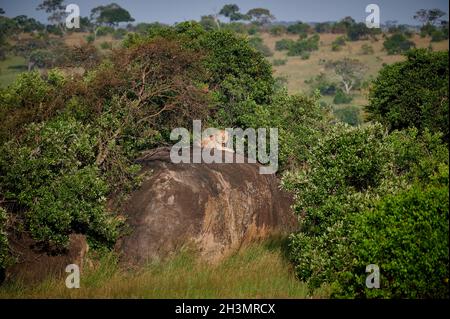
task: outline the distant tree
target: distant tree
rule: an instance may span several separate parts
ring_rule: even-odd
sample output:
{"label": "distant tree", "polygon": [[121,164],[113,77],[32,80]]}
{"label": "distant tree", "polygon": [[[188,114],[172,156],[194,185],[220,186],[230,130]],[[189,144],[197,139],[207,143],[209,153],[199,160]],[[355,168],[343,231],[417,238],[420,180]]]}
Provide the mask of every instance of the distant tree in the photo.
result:
{"label": "distant tree", "polygon": [[122,22],[131,22],[135,21],[127,10],[115,3],[104,6],[99,6],[92,9],[90,17],[92,21],[98,25],[108,25],[112,27],[117,25]]}
{"label": "distant tree", "polygon": [[400,33],[396,33],[389,37],[384,41],[383,45],[389,55],[402,53],[410,49],[411,48],[415,47],[415,43],[407,39],[405,35]]}
{"label": "distant tree", "polygon": [[421,22],[423,26],[428,24],[435,25],[442,17],[446,15],[446,13],[441,10],[437,8],[428,10],[422,9],[418,11],[417,11],[413,18]]}
{"label": "distant tree", "polygon": [[243,14],[239,12],[240,8],[235,4],[227,4],[220,10],[219,15],[229,18],[230,22],[233,21],[245,20],[249,18]]}
{"label": "distant tree", "polygon": [[322,23],[317,23],[314,28],[317,33],[326,33],[331,32],[332,27],[330,23],[326,22]]}
{"label": "distant tree", "polygon": [[12,19],[16,24],[17,30],[21,32],[30,32],[42,30],[46,27],[41,23],[33,18],[29,18],[25,15],[20,15],[18,16],[17,16]]}
{"label": "distant tree", "polygon": [[206,16],[201,16],[200,22],[199,22],[203,27],[206,30],[213,30],[219,28],[219,24],[215,16],[213,15],[204,15]]}
{"label": "distant tree", "polygon": [[300,34],[307,34],[310,30],[311,28],[309,24],[308,24],[300,21],[296,23],[288,26],[287,28],[287,32],[290,33],[302,35]]}
{"label": "distant tree", "polygon": [[0,16],[0,60],[4,60],[6,58],[6,54],[10,47],[9,43],[8,42],[8,38],[13,32],[16,26],[13,20],[9,18],[2,16]]}
{"label": "distant tree", "polygon": [[3,8],[0,8],[0,13],[1,15],[5,14],[5,12]]}
{"label": "distant tree", "polygon": [[356,59],[344,58],[345,59],[334,61],[330,61],[325,64],[325,68],[333,70],[338,77],[340,82],[341,83],[346,94],[349,94],[353,88],[359,84],[363,80],[366,69],[367,69],[365,65]]}
{"label": "distant tree", "polygon": [[443,132],[443,140],[449,141],[449,115],[448,92],[449,68],[448,51],[431,52],[425,49],[416,49],[407,52],[405,61],[387,65],[381,69],[378,76],[371,86],[369,97],[369,104],[366,108],[369,114],[369,119],[379,121],[385,124],[391,129],[404,129],[410,127],[415,127],[422,131],[427,129],[433,132]]}
{"label": "distant tree", "polygon": [[252,20],[258,24],[261,25],[267,24],[274,20],[275,18],[268,9],[262,8],[255,8],[250,10],[249,10],[246,15]]}
{"label": "distant tree", "polygon": [[58,27],[62,28],[62,21],[66,14],[65,11],[65,7],[63,4],[64,0],[44,0],[39,6],[38,4],[37,10],[43,10],[47,13],[49,14],[48,21],[52,23],[57,25]]}

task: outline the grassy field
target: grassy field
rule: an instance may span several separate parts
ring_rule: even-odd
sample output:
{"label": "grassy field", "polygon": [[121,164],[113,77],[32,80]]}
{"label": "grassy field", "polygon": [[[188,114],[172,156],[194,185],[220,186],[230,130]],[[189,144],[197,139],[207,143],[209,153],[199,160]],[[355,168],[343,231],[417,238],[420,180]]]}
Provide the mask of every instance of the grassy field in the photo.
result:
{"label": "grassy field", "polygon": [[[309,93],[311,89],[305,81],[310,79],[322,73],[330,74],[319,61],[326,60],[338,60],[347,57],[357,59],[367,67],[367,71],[364,80],[374,79],[384,64],[389,64],[401,61],[405,58],[401,55],[388,55],[383,48],[384,39],[379,35],[377,41],[373,40],[349,41],[344,45],[340,51],[331,51],[332,43],[340,34],[320,34],[320,41],[319,50],[312,52],[309,59],[303,61],[299,56],[292,57],[288,57],[285,51],[275,51],[275,43],[283,38],[295,40],[298,39],[298,35],[288,35],[274,36],[268,33],[258,34],[267,46],[274,52],[274,55],[268,59],[272,62],[276,59],[286,60],[285,65],[274,66],[274,75],[278,77],[284,77],[287,81],[287,88],[290,93]],[[421,38],[417,33],[411,39],[416,45],[417,48],[426,48],[430,46],[437,51],[448,50],[449,41],[432,42],[430,37]],[[349,103],[345,104],[333,105],[334,109],[337,109],[353,105],[361,107],[367,104],[367,90],[354,90],[352,94],[353,100]],[[361,48],[365,43],[373,47],[373,54],[362,54]],[[333,104],[333,96],[323,96],[322,100],[329,104]]]}
{"label": "grassy field", "polygon": [[27,70],[26,62],[24,58],[17,56],[9,56],[4,60],[0,62],[0,87],[4,87],[12,83],[19,73]]}
{"label": "grassy field", "polygon": [[195,253],[183,251],[167,261],[148,265],[140,270],[127,271],[120,268],[114,255],[105,256],[86,269],[81,275],[80,289],[69,289],[65,287],[64,278],[52,278],[37,285],[32,286],[21,282],[8,283],[0,287],[0,298],[326,298],[330,295],[328,287],[324,287],[312,292],[308,291],[307,285],[297,280],[295,276],[291,265],[286,257],[286,239],[274,238],[268,240],[252,244],[235,252],[217,264],[208,264],[195,257]]}

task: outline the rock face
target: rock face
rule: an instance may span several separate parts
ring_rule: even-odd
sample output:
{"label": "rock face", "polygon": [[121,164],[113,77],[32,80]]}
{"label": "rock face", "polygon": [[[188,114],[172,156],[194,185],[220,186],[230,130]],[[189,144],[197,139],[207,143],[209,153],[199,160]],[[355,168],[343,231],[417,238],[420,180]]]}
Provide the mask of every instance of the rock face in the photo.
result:
{"label": "rock face", "polygon": [[240,246],[244,241],[266,236],[271,233],[289,231],[295,228],[296,220],[290,209],[292,198],[286,193],[279,190],[277,178],[273,175],[259,175],[259,164],[242,163],[204,164],[185,163],[175,164],[170,161],[168,148],[155,150],[150,156],[139,159],[144,171],[152,170],[151,175],[131,196],[125,205],[125,215],[132,232],[117,243],[124,261],[133,264],[141,264],[147,261],[159,259],[183,245],[193,242],[199,249],[202,256],[209,260],[214,260],[221,257],[232,248]]}
{"label": "rock face", "polygon": [[51,275],[58,276],[64,274],[68,275],[65,271],[67,265],[72,264],[76,264],[82,271],[84,260],[89,248],[86,239],[85,235],[75,234],[70,235],[68,248],[63,251],[52,251],[44,250],[37,245],[35,241],[30,238],[25,232],[19,236],[14,235],[9,237],[10,248],[16,261],[11,267],[7,268],[4,278],[0,278],[0,284],[5,279],[19,279],[25,282],[39,282]]}

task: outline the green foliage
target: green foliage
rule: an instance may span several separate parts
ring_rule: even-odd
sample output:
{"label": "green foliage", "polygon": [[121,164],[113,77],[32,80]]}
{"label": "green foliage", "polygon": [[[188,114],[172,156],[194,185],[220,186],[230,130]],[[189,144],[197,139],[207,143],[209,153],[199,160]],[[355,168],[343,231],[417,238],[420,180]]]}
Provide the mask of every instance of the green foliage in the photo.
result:
{"label": "green foliage", "polygon": [[323,95],[330,96],[328,95],[333,95],[335,94],[337,90],[337,86],[334,82],[330,81],[326,74],[322,72],[320,74],[308,80],[305,80],[305,83],[310,85],[312,91],[317,90],[319,90],[320,94]]}
{"label": "green foliage", "polygon": [[316,34],[304,39],[300,39],[296,41],[289,47],[287,55],[290,56],[296,56],[300,55],[301,57],[304,52],[309,52],[318,50],[320,37],[318,34]]}
{"label": "green foliage", "polygon": [[215,101],[221,106],[211,117],[219,126],[239,125],[239,116],[248,112],[247,108],[253,101],[259,104],[270,103],[274,89],[275,80],[272,75],[272,69],[271,65],[260,52],[256,51],[245,38],[241,37],[230,31],[220,30],[206,31],[200,24],[193,22],[186,22],[175,25],[177,27],[165,27],[145,36],[129,36],[124,45],[130,47],[140,43],[144,43],[150,39],[160,37],[179,40],[185,48],[204,54],[202,61],[210,76],[204,81],[214,93]]}
{"label": "green foliage", "polygon": [[275,94],[272,103],[264,106],[260,105],[253,105],[253,111],[245,114],[240,117],[240,121],[244,127],[265,128],[278,127],[279,135],[279,161],[280,169],[283,170],[301,165],[308,157],[312,146],[316,144],[320,136],[327,117],[328,111],[320,106],[317,97],[310,98],[302,95],[288,95],[284,89]]}
{"label": "green foliage", "polygon": [[17,199],[17,203],[28,208],[26,215],[26,224],[35,240],[53,245],[62,246],[67,243],[69,235],[73,232],[85,233],[102,242],[113,244],[117,237],[116,226],[111,218],[107,217],[104,212],[107,190],[107,184],[101,178],[98,170],[87,163],[93,163],[95,158],[94,154],[95,140],[89,131],[89,127],[73,119],[62,119],[58,118],[47,123],[30,125],[20,146],[17,141],[11,140],[2,147],[2,154],[0,160],[0,168],[2,172],[2,177],[0,181],[4,195],[8,199]]}
{"label": "green foliage", "polygon": [[404,52],[410,49],[415,47],[415,43],[409,40],[408,40],[406,36],[403,34],[396,33],[389,37],[387,37],[383,44],[384,48],[386,49],[387,53],[391,55],[394,54],[399,54]]}
{"label": "green foliage", "polygon": [[272,63],[274,66],[278,66],[285,65],[287,61],[286,59],[274,59],[272,62]]}
{"label": "green foliage", "polygon": [[357,41],[362,39],[366,39],[371,35],[376,33],[376,29],[370,29],[365,25],[367,24],[360,22],[362,23],[353,23],[348,26],[347,31],[347,38],[351,41]]}
{"label": "green foliage", "polygon": [[361,51],[360,49],[361,54],[365,55],[369,55],[374,54],[374,50],[372,46],[368,44],[363,44],[361,47]]}
{"label": "green foliage", "polygon": [[334,97],[333,102],[335,104],[345,104],[350,103],[353,99],[351,95],[345,93],[343,90],[339,89],[335,91],[337,92],[336,93]]}
{"label": "green foliage", "polygon": [[10,262],[9,250],[8,241],[6,230],[7,216],[6,212],[1,206],[0,208],[0,277],[2,272]]}
{"label": "green foliage", "polygon": [[[436,176],[433,184],[424,186],[414,185],[411,189],[387,196],[377,203],[374,208],[353,217],[354,229],[351,233],[350,240],[353,244],[353,250],[354,262],[348,270],[339,274],[339,283],[336,287],[335,296],[350,298],[358,297],[381,298],[448,298],[449,258],[448,250],[449,236],[448,166],[443,166],[440,175]],[[369,289],[365,287],[365,267],[370,264],[377,264],[380,268],[380,289]]]}
{"label": "green foliage", "polygon": [[263,55],[263,56],[268,57],[273,56],[273,53],[268,46],[265,45],[261,37],[253,37],[249,39],[249,44]]}
{"label": "green foliage", "polygon": [[275,50],[280,51],[285,50],[289,50],[291,47],[295,42],[294,40],[288,39],[282,39],[278,41],[276,41],[275,46]]}
{"label": "green foliage", "polygon": [[338,36],[332,43],[332,51],[340,51],[345,44],[346,42],[346,37],[344,36]]}
{"label": "green foliage", "polygon": [[[120,218],[113,210],[121,201],[140,181],[138,174],[139,166],[133,164],[133,160],[141,150],[159,145],[172,127],[187,126],[193,118],[206,119],[209,98],[204,90],[205,72],[200,55],[185,48],[175,41],[158,38],[113,52],[102,64],[86,72],[83,77],[71,77],[69,82],[61,72],[50,71],[45,78],[37,72],[22,73],[10,87],[0,91],[0,115],[2,122],[0,156],[0,199],[15,204],[5,208],[17,223],[37,241],[48,249],[64,247],[71,233],[85,233],[94,247],[103,246],[112,247],[120,232]],[[153,77],[142,78],[143,71],[151,73]],[[139,86],[129,85],[140,82]]]}
{"label": "green foliage", "polygon": [[333,113],[334,113],[335,117],[339,119],[341,121],[350,125],[355,126],[362,124],[363,120],[362,120],[360,108],[357,106],[348,106],[336,109],[335,109]]}
{"label": "green foliage", "polygon": [[112,43],[110,42],[105,42],[107,41],[103,42],[100,45],[101,49],[105,50],[109,50],[112,49]]}
{"label": "green foliage", "polygon": [[410,51],[406,54],[407,60],[386,66],[380,71],[379,75],[372,85],[369,95],[369,104],[366,108],[369,113],[369,118],[379,121],[387,125],[391,129],[401,129],[409,127],[416,127],[422,131],[427,128],[433,132],[442,132],[447,142],[449,135],[448,120],[448,90],[449,68],[447,52],[430,52],[424,49]]}
{"label": "green foliage", "polygon": [[[296,200],[294,208],[299,217],[301,231],[291,236],[291,255],[298,277],[308,282],[311,287],[317,287],[324,283],[330,283],[336,297],[392,297],[428,296],[442,293],[434,287],[415,286],[415,282],[421,283],[432,278],[435,285],[446,278],[441,271],[448,266],[448,260],[444,258],[449,249],[443,236],[448,236],[448,200],[444,195],[448,190],[448,174],[440,179],[446,186],[425,195],[415,190],[410,193],[402,193],[409,189],[410,180],[423,184],[434,183],[436,173],[443,172],[448,168],[448,151],[436,135],[427,134],[421,137],[415,129],[387,135],[380,124],[354,128],[339,124],[331,128],[313,149],[307,163],[300,171],[286,173],[282,182],[285,188],[294,192]],[[365,288],[365,267],[370,264],[378,264],[381,268],[383,286],[383,270],[389,281],[378,292],[369,292]],[[439,272],[433,273],[429,270],[422,273],[429,265],[438,266]],[[441,241],[428,255],[425,247],[430,247]],[[397,277],[393,276],[403,269],[408,271]],[[417,235],[424,240],[417,243]],[[424,175],[422,167],[428,168]],[[435,230],[429,226],[435,224]],[[420,264],[414,264],[419,258]],[[421,256],[416,256],[420,250]]]}
{"label": "green foliage", "polygon": [[87,43],[93,43],[95,40],[95,36],[92,34],[90,34],[85,37]]}
{"label": "green foliage", "polygon": [[99,37],[108,35],[109,34],[113,34],[115,30],[114,29],[113,27],[107,26],[100,26],[96,28],[95,33],[96,31],[96,36],[100,36]]}
{"label": "green foliage", "polygon": [[269,33],[275,36],[279,36],[287,32],[287,28],[283,25],[275,25],[271,27],[270,26]]}
{"label": "green foliage", "polygon": [[299,34],[307,34],[310,30],[311,28],[309,24],[301,22],[297,22],[297,23],[290,25],[287,28],[287,32],[289,33],[301,35]]}

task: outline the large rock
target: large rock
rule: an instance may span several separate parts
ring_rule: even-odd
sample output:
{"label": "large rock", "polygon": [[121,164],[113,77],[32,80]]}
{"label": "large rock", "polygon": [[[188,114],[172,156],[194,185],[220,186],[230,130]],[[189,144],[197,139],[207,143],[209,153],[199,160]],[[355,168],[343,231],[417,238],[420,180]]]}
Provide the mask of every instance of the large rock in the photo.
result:
{"label": "large rock", "polygon": [[170,161],[168,149],[158,149],[150,155],[139,160],[145,171],[151,171],[150,177],[131,196],[125,205],[125,215],[131,228],[131,233],[117,244],[122,254],[123,260],[132,264],[139,264],[161,258],[185,244],[194,243],[205,258],[209,260],[216,260],[233,248],[240,246],[245,241],[266,236],[270,233],[292,231],[295,227],[296,221],[290,209],[292,199],[287,193],[280,191],[278,181],[275,175],[259,175],[259,164],[242,163],[220,164],[212,163],[186,164],[188,163],[175,164]]}
{"label": "large rock", "polygon": [[15,263],[5,270],[4,278],[0,278],[0,283],[5,279],[10,280],[14,280],[18,279],[28,283],[33,282],[39,282],[51,276],[69,275],[64,271],[69,264],[76,264],[82,270],[86,255],[89,249],[85,236],[80,234],[73,234],[69,236],[69,243],[67,248],[62,250],[54,250],[39,246],[37,242],[32,239],[26,232],[21,234],[13,234],[8,238],[12,254],[15,259]]}

